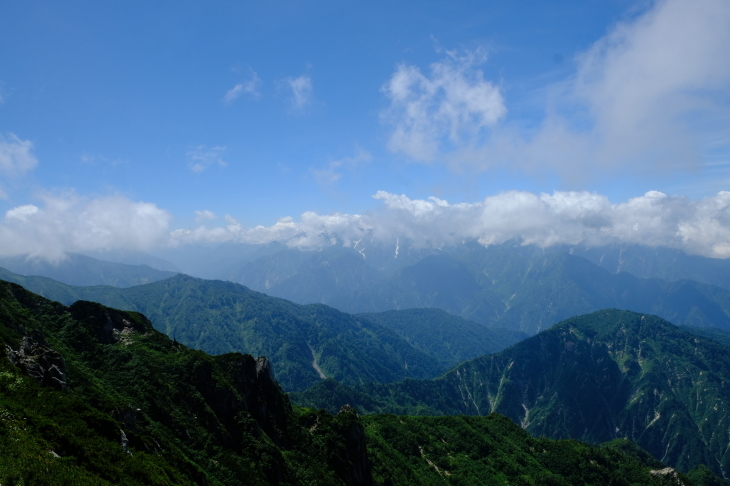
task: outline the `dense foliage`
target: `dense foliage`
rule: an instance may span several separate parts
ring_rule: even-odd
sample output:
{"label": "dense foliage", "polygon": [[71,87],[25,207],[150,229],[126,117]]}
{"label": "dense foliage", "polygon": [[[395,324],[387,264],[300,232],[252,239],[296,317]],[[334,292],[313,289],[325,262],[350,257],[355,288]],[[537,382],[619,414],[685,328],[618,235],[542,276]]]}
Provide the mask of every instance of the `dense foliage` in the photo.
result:
{"label": "dense foliage", "polygon": [[80,299],[97,302],[116,308],[141,312],[150,318],[156,329],[186,345],[214,354],[241,352],[270,357],[278,379],[285,390],[302,390],[320,381],[323,375],[345,383],[355,384],[372,381],[393,382],[406,377],[426,378],[435,376],[447,369],[437,359],[417,349],[391,329],[369,320],[349,315],[323,305],[300,305],[252,291],[244,286],[228,282],[197,279],[182,274],[171,278],[146,285],[122,289],[108,286],[86,287],[71,287],[42,278],[16,276],[15,280],[48,298],[70,303]]}
{"label": "dense foliage", "polygon": [[[375,483],[394,485],[480,485],[484,484],[509,486],[526,485],[602,485],[641,486],[671,484],[692,484],[689,478],[672,470],[626,441],[609,443],[601,447],[593,447],[577,441],[567,440],[556,441],[543,438],[534,438],[503,416],[493,413],[486,417],[407,417],[388,415],[363,417]],[[695,484],[725,484],[713,475],[699,469],[691,475],[701,480]]]}
{"label": "dense foliage", "polygon": [[668,464],[686,471],[701,463],[718,473],[730,473],[730,456],[726,447],[730,440],[730,431],[722,425],[730,420],[730,355],[726,346],[686,332],[656,317],[624,311],[606,310],[568,320],[501,352],[463,363],[440,378],[425,381],[407,380],[393,384],[367,384],[350,388],[327,380],[304,393],[292,395],[293,400],[302,405],[328,408],[341,403],[349,403],[366,413],[388,413],[422,415],[486,415],[492,412],[504,414],[533,434],[554,438],[573,438],[596,444],[616,438],[628,438]]}
{"label": "dense foliage", "polygon": [[0,359],[0,484],[58,485],[139,484],[368,484],[369,476],[359,420],[351,410],[335,416],[319,413],[316,428],[307,413],[295,413],[271,376],[268,361],[247,355],[231,354],[215,357],[185,347],[156,332],[142,314],[118,311],[83,301],[67,307],[36,296],[13,284],[1,282],[0,289],[0,342],[16,365],[6,358]]}

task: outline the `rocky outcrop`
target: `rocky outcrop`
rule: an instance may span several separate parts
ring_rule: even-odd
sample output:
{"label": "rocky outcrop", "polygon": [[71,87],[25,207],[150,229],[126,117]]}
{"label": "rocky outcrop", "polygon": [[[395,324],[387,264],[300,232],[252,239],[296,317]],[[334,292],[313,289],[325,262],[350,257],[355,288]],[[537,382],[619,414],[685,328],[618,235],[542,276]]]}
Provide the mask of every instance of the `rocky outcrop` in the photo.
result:
{"label": "rocky outcrop", "polygon": [[339,412],[337,418],[343,420],[346,425],[341,429],[341,433],[345,441],[344,459],[348,467],[342,472],[347,484],[356,485],[369,486],[373,484],[370,463],[367,452],[365,432],[361,422],[354,408],[348,405],[344,405]]}
{"label": "rocky outcrop", "polygon": [[13,364],[21,369],[23,373],[37,381],[44,386],[50,386],[61,391],[68,391],[65,360],[61,354],[46,345],[41,335],[40,338],[42,342],[38,342],[28,336],[24,336],[17,351],[8,345],[6,345],[6,353],[9,359]]}

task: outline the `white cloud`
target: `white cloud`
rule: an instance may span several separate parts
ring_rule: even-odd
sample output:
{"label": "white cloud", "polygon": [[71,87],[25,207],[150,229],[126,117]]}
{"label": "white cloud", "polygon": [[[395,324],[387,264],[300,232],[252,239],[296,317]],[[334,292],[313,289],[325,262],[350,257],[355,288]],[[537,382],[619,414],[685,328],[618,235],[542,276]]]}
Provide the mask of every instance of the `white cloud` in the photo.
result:
{"label": "white cloud", "polygon": [[[591,128],[587,133],[574,123],[565,136],[581,138],[587,150],[582,150],[583,160],[574,160],[573,165],[589,161],[606,166],[623,166],[634,163],[672,168],[700,162],[701,153],[718,115],[729,113],[728,95],[730,91],[730,57],[726,56],[730,42],[730,3],[724,0],[666,0],[657,2],[650,10],[633,21],[621,23],[578,58],[577,76],[566,101],[574,101],[587,111]],[[561,155],[570,158],[568,145]]]}
{"label": "white cloud", "polygon": [[287,78],[286,81],[287,86],[291,89],[292,95],[292,106],[296,109],[300,109],[310,103],[313,95],[313,90],[311,78],[308,76],[303,75],[296,78]]}
{"label": "white cloud", "polygon": [[36,158],[32,153],[33,145],[29,140],[22,140],[13,133],[5,135],[0,134],[0,175],[9,176],[21,176],[33,169],[37,166],[38,162]]}
{"label": "white cloud", "polygon": [[321,184],[333,184],[342,178],[342,168],[353,168],[368,162],[372,159],[370,153],[362,149],[357,149],[355,155],[351,157],[347,157],[331,161],[327,166],[321,169],[312,169],[312,172],[316,180]]}
{"label": "white cloud", "polygon": [[187,155],[190,160],[188,165],[191,171],[198,173],[202,172],[214,165],[225,167],[227,164],[222,158],[223,153],[227,150],[225,146],[216,146],[208,149],[205,145],[201,145],[194,148],[187,153]]}
{"label": "white cloud", "polygon": [[604,196],[587,192],[558,192],[546,194],[512,191],[488,197],[481,202],[453,204],[434,197],[422,200],[380,191],[373,196],[384,204],[377,212],[359,215],[340,214],[322,215],[306,211],[297,222],[291,218],[281,218],[274,226],[246,228],[232,218],[227,217],[227,225],[213,228],[199,227],[193,230],[176,230],[172,235],[175,240],[184,243],[207,241],[235,241],[251,243],[286,242],[290,247],[319,248],[335,244],[350,246],[367,235],[374,240],[391,244],[397,238],[410,240],[413,246],[439,248],[458,244],[465,240],[476,240],[485,245],[496,244],[515,239],[524,243],[547,247],[558,244],[586,244],[592,246],[614,243],[629,243],[676,248],[692,254],[723,258],[730,256],[730,191],[697,201],[665,195],[654,191],[618,204],[613,204]]}
{"label": "white cloud", "polygon": [[208,210],[203,210],[199,211],[194,211],[196,223],[200,224],[217,219],[217,216],[212,212]]}
{"label": "white cloud", "polygon": [[463,146],[472,146],[483,140],[486,129],[495,125],[506,113],[506,108],[499,88],[484,79],[483,72],[476,68],[487,60],[484,52],[479,50],[460,56],[453,52],[441,61],[431,64],[429,76],[423,74],[417,67],[401,64],[382,89],[390,101],[390,106],[383,114],[383,120],[394,127],[388,145],[390,150],[403,153],[417,160],[424,161],[434,160],[439,154]]}
{"label": "white cloud", "polygon": [[169,228],[172,219],[170,214],[151,203],[133,201],[121,196],[103,197],[88,199],[71,194],[59,196],[45,195],[41,207],[30,204],[16,207],[7,211],[0,224],[0,255],[7,256],[23,255],[54,261],[60,261],[67,252],[121,249],[144,250],[170,243]]}
{"label": "white cloud", "polygon": [[249,68],[249,76],[247,80],[237,84],[226,92],[222,100],[228,105],[237,99],[243,94],[248,94],[251,98],[256,99],[260,98],[260,88],[262,81],[256,72]]}
{"label": "white cloud", "polygon": [[730,106],[730,5],[726,0],[661,0],[651,3],[649,9],[629,20],[618,24],[576,59],[576,71],[571,78],[546,88],[545,117],[527,127],[507,118],[500,122],[506,111],[499,89],[483,79],[477,60],[452,56],[433,64],[429,75],[425,75],[415,66],[400,65],[383,89],[391,104],[382,119],[393,127],[389,144],[390,149],[420,161],[436,161],[485,169],[499,165],[514,165],[530,173],[540,170],[557,171],[567,178],[576,180],[603,175],[602,170],[646,172],[688,169],[703,164],[703,153],[711,149],[717,152],[716,140],[721,140],[726,153],[730,151],[730,143],[725,135]]}

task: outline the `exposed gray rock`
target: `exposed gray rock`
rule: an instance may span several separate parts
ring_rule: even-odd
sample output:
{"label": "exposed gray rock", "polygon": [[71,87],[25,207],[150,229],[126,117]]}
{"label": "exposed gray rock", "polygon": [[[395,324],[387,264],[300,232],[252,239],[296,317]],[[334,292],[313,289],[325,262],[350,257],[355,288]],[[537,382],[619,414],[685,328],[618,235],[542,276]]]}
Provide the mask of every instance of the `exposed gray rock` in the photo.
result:
{"label": "exposed gray rock", "polygon": [[9,360],[23,371],[23,373],[45,386],[50,386],[61,391],[67,392],[67,381],[65,361],[61,354],[46,345],[43,336],[39,334],[37,341],[28,336],[24,336],[17,351],[6,345],[6,352]]}
{"label": "exposed gray rock", "polygon": [[261,378],[263,376],[267,376],[271,382],[275,382],[275,376],[274,372],[273,367],[270,362],[266,357],[262,356],[256,359],[256,373],[258,378]]}

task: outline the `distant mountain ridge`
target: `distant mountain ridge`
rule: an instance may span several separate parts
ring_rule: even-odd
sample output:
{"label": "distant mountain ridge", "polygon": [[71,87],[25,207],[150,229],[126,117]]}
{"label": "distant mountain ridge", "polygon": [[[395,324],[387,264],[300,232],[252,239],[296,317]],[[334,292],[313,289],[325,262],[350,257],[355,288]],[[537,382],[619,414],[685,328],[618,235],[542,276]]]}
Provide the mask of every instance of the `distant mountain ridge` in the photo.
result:
{"label": "distant mountain ridge", "polygon": [[175,275],[179,272],[173,271],[160,270],[145,264],[129,264],[107,261],[80,254],[69,253],[61,262],[51,263],[42,259],[21,257],[0,257],[0,267],[7,269],[14,273],[26,276],[40,276],[50,278],[69,285],[81,286],[108,285],[119,287],[129,287],[159,281]]}
{"label": "distant mountain ridge", "polygon": [[[404,245],[397,256],[390,249],[374,246],[347,248],[335,246],[317,251],[285,249],[251,260],[228,278],[265,293],[301,303],[323,303],[350,313],[377,312],[416,308],[438,308],[478,323],[514,329],[532,334],[566,318],[609,307],[656,314],[679,324],[730,328],[730,290],[722,285],[730,284],[730,261],[691,256],[672,250],[660,248],[610,246],[597,248],[558,246],[544,249],[512,242],[485,247],[475,242],[467,242],[451,248],[414,250]],[[635,270],[638,275],[620,271],[625,269]]]}

